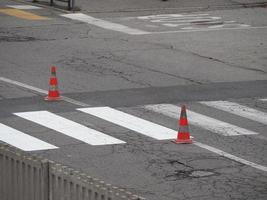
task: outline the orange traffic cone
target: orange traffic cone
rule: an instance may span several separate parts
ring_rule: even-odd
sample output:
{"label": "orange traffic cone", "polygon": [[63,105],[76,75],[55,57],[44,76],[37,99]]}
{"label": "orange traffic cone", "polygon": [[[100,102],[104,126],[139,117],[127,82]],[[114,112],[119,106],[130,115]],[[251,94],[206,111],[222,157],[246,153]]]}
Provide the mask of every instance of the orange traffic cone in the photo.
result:
{"label": "orange traffic cone", "polygon": [[49,86],[48,96],[44,98],[46,99],[44,100],[50,101],[54,101],[61,100],[60,94],[58,90],[58,84],[56,74],[56,68],[57,67],[53,66],[51,68],[51,75],[50,79]]}
{"label": "orange traffic cone", "polygon": [[181,111],[179,123],[179,130],[177,135],[177,139],[173,141],[174,143],[181,144],[189,144],[193,143],[192,139],[190,139],[190,135],[188,126],[188,122],[186,112],[186,108],[184,104],[181,109]]}

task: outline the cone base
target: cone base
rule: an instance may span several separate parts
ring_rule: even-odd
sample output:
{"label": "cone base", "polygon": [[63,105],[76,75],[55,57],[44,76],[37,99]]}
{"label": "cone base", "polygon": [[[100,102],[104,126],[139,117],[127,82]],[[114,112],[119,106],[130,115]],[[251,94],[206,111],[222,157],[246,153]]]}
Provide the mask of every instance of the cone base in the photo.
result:
{"label": "cone base", "polygon": [[44,100],[49,101],[59,101],[63,99],[60,97],[52,97],[46,96],[44,99]]}
{"label": "cone base", "polygon": [[177,144],[192,144],[193,142],[193,140],[189,139],[182,139],[184,140],[176,139],[178,140],[173,140],[171,141]]}

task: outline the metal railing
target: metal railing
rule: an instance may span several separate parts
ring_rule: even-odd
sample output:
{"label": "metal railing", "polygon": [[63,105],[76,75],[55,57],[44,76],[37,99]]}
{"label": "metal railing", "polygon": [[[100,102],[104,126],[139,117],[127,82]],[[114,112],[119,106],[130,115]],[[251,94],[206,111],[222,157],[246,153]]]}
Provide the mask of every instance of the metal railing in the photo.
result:
{"label": "metal railing", "polygon": [[0,194],[1,200],[143,200],[145,199],[117,187],[111,185],[92,177],[66,166],[44,159],[34,156],[13,148],[7,145],[0,143]]}
{"label": "metal railing", "polygon": [[[75,6],[75,0],[50,0],[50,6],[53,6],[55,1],[64,2],[62,3],[67,3],[67,9],[69,10],[73,10]],[[32,0],[32,2],[36,3],[37,2],[39,1],[37,0]]]}

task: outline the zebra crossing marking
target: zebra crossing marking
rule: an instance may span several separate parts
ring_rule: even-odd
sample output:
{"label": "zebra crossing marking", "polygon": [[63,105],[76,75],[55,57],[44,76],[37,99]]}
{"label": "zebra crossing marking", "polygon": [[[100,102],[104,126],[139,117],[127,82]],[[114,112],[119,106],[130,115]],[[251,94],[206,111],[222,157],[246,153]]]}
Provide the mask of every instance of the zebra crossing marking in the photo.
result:
{"label": "zebra crossing marking", "polygon": [[58,147],[48,143],[29,135],[10,127],[0,123],[0,141],[2,141],[15,147],[25,151],[36,151],[40,150],[57,149]]}
{"label": "zebra crossing marking", "polygon": [[76,110],[78,110],[88,114],[92,115],[110,122],[126,128],[137,132],[147,136],[158,140],[175,139],[177,136],[177,131],[176,131],[154,123],[140,118],[123,112],[109,107],[93,107],[91,108],[81,108]]}
{"label": "zebra crossing marking", "polygon": [[[258,133],[227,123],[207,116],[188,110],[187,110],[187,117],[191,124],[208,130],[212,132],[226,136],[251,135],[259,134]],[[155,104],[153,105],[148,105],[144,106],[144,108],[173,118],[177,119],[179,115],[180,107],[170,104]]]}
{"label": "zebra crossing marking", "polygon": [[137,29],[134,29],[127,26],[116,23],[111,22],[96,18],[80,13],[75,13],[73,14],[64,14],[60,16],[62,16],[71,19],[80,21],[93,25],[106,29],[107,29],[120,32],[125,33],[132,35],[141,35],[150,33],[148,32]]}
{"label": "zebra crossing marking", "polygon": [[237,103],[226,101],[202,101],[201,104],[211,107],[228,112],[245,118],[262,123],[263,124],[267,125],[267,113],[245,106],[241,105]]}
{"label": "zebra crossing marking", "polygon": [[209,29],[211,30],[229,28],[239,28],[250,27],[250,25],[245,24],[241,24],[235,21],[225,21],[221,18],[223,17],[213,16],[209,15],[211,14],[206,13],[203,13],[199,14],[171,14],[155,15],[136,17],[136,19],[142,20],[142,21],[150,23],[155,23],[164,26],[172,28],[176,28],[176,27],[181,30],[204,30]]}
{"label": "zebra crossing marking", "polygon": [[36,123],[59,132],[68,136],[84,142],[91,145],[104,145],[117,144],[121,144],[126,143],[123,141],[115,138],[105,134],[96,130],[92,129],[80,124],[57,115],[47,111],[35,111],[31,112],[27,112],[13,113],[16,115],[20,117]]}

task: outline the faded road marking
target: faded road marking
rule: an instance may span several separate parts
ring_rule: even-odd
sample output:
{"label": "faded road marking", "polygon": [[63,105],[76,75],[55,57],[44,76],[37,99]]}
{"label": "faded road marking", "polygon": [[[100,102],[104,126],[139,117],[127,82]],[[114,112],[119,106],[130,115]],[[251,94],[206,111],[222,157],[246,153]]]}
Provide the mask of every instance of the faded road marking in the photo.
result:
{"label": "faded road marking", "polygon": [[[194,125],[210,131],[219,134],[226,136],[250,135],[252,135],[258,134],[258,133],[227,123],[207,116],[188,110],[187,111],[188,115],[188,119],[192,125]],[[156,104],[154,105],[149,105],[143,106],[147,109],[156,112],[160,113],[173,118],[178,119],[181,108],[177,106],[170,104]]]}
{"label": "faded road marking", "polygon": [[210,107],[211,107],[228,112],[245,118],[267,125],[267,113],[245,106],[241,105],[237,103],[226,101],[203,101],[199,103],[209,106]]}
{"label": "faded road marking", "polygon": [[248,166],[261,170],[265,172],[267,172],[267,167],[265,166],[254,163],[241,158],[228,153],[218,149],[202,143],[198,142],[194,142],[194,144],[200,147],[210,151],[219,155],[230,159]]}
{"label": "faded road marking", "polygon": [[40,7],[29,5],[8,5],[5,7],[16,8],[14,9],[24,10],[28,10],[39,9],[43,9]]}

